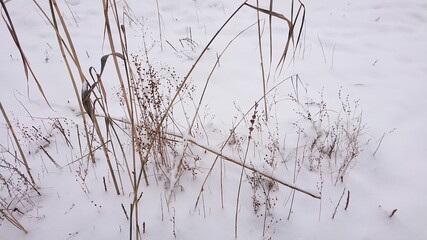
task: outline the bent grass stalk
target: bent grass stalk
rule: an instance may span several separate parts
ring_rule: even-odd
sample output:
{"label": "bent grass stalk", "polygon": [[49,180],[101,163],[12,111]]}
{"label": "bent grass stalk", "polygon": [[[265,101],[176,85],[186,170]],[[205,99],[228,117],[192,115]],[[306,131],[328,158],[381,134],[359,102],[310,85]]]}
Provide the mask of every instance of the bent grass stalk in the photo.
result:
{"label": "bent grass stalk", "polygon": [[167,133],[175,137],[177,137],[183,139],[203,149],[220,157],[229,162],[245,168],[246,169],[250,170],[259,174],[262,176],[274,181],[280,184],[300,192],[317,199],[318,199],[322,198],[317,194],[308,190],[306,190],[296,185],[277,178],[273,176],[273,173],[265,173],[259,170],[252,166],[246,164],[242,164],[242,162],[236,159],[232,156],[227,155],[222,153],[222,151],[220,150],[207,145],[205,145],[192,138],[188,136],[182,136],[172,133]]}
{"label": "bent grass stalk", "polygon": [[[136,150],[135,146],[136,140],[136,131],[134,121],[135,111],[132,99],[131,85],[128,77],[128,88],[129,94],[126,93],[125,86],[118,63],[116,56],[113,56],[114,64],[120,86],[121,92],[123,96],[131,126],[132,160],[133,172],[132,170],[133,184],[133,201],[131,209],[131,216],[135,215],[135,220],[130,222],[130,239],[132,239],[133,230],[132,232],[133,221],[135,224],[135,240],[140,238],[139,226],[138,195],[139,184],[137,184],[137,179]],[[116,53],[109,17],[109,0],[102,0],[103,4],[105,27],[110,47],[112,53]],[[112,10],[115,17],[115,23],[119,26],[116,4],[116,0],[113,0],[113,4]],[[120,28],[118,27],[118,32],[123,53],[126,54],[124,45],[121,34]],[[127,57],[126,55],[125,65],[127,66]],[[150,184],[149,183],[146,177],[146,185]],[[143,170],[144,165],[140,166]]]}
{"label": "bent grass stalk", "polygon": [[[60,10],[55,0],[49,0],[53,22],[56,30],[58,42],[60,46],[61,51],[62,55],[67,67],[70,76],[72,81],[76,96],[78,100],[83,121],[85,128],[86,137],[91,153],[90,155],[92,159],[92,162],[95,162],[93,154],[88,131],[87,128],[87,122],[85,118],[83,103],[84,99],[80,100],[79,94],[77,88],[72,71],[64,51],[63,44],[66,45],[63,41],[59,31],[59,27],[55,16],[57,13],[61,25],[67,38],[72,54],[72,58],[77,69],[82,83],[87,81],[84,75],[79,61],[78,56],[75,50],[73,42],[65,22],[63,18]],[[120,192],[115,175],[108,152],[107,145],[106,145],[101,131],[95,117],[92,120],[99,139],[101,143],[104,154],[106,158],[117,194],[120,195]]]}

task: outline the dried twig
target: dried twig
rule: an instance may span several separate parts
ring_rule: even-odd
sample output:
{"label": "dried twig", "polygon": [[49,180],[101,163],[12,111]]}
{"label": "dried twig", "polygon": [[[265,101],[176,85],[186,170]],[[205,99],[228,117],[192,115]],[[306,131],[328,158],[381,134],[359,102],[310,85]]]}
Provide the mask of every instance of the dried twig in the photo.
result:
{"label": "dried twig", "polygon": [[174,136],[182,138],[207,151],[217,155],[221,157],[225,160],[227,161],[243,167],[246,169],[253,171],[280,184],[300,192],[310,196],[314,198],[318,199],[322,198],[319,195],[308,190],[305,190],[291,183],[287,183],[287,182],[274,177],[272,173],[265,173],[251,166],[244,164],[240,161],[235,159],[234,157],[230,156],[224,154],[220,151],[211,147],[212,146],[206,146],[200,143],[196,140],[193,138],[189,137],[185,137],[174,134],[173,133]]}
{"label": "dried twig", "polygon": [[389,218],[393,217],[397,211],[397,209],[393,209],[395,210],[392,210],[391,215],[390,213]]}
{"label": "dried twig", "polygon": [[347,196],[346,204],[344,210],[347,210],[349,205],[350,197],[350,192],[348,189]]}
{"label": "dried twig", "polygon": [[334,210],[332,217],[332,219],[334,219],[337,212],[337,210],[343,197],[345,193],[346,188],[345,187],[340,198]]}

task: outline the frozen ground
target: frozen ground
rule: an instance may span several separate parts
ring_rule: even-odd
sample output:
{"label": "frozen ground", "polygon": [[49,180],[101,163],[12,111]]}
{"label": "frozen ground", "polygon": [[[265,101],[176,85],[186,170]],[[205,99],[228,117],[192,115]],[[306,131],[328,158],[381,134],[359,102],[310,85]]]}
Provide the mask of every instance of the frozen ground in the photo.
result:
{"label": "frozen ground", "polygon": [[[361,142],[370,140],[343,181],[335,186],[327,172],[321,201],[299,193],[295,195],[292,213],[288,219],[291,191],[282,185],[273,193],[277,198],[263,237],[264,218],[254,213],[250,186],[243,187],[239,210],[238,239],[409,239],[427,239],[427,163],[426,159],[427,135],[427,3],[422,0],[374,0],[348,1],[329,0],[319,1],[307,0],[305,30],[294,60],[286,62],[283,72],[272,79],[271,85],[297,73],[307,89],[307,96],[319,102],[321,92],[330,112],[340,112],[342,105],[337,93],[358,101],[365,127],[361,135]],[[76,156],[58,135],[50,136],[53,143],[48,149],[62,168],[55,167],[43,153],[35,147],[44,140],[26,142],[24,135],[19,133],[41,195],[32,197],[32,204],[28,204],[13,213],[29,233],[24,233],[5,220],[0,221],[0,240],[18,239],[45,240],[68,239],[129,239],[129,223],[120,204],[129,210],[132,199],[130,191],[118,197],[114,192],[105,162],[89,165],[85,182],[80,175],[84,166],[75,164]],[[76,113],[78,106],[58,45],[54,32],[31,1],[13,0],[6,3],[22,46],[54,110],[46,106],[33,81],[29,81],[29,100],[21,59],[3,20],[0,25],[0,101],[15,125],[39,128],[47,132],[51,123],[46,117],[58,117],[74,132],[73,123],[81,123],[81,118]],[[201,185],[214,158],[212,154],[201,151],[193,153],[201,158],[197,178],[187,173],[180,181],[181,189],[165,190],[165,183],[141,185],[140,221],[145,223],[144,239],[234,239],[236,197],[241,167],[225,162],[224,190],[224,207],[221,203],[220,174],[218,167],[214,169],[203,195],[203,204],[194,207]],[[159,0],[162,35],[161,46],[156,1],[128,1],[132,16],[140,23],[127,24],[130,52],[143,55],[143,42],[154,45],[149,54],[152,62],[173,66],[181,78],[185,75],[210,39],[242,1],[189,1]],[[209,131],[211,147],[217,149],[236,121],[233,117],[239,115],[236,106],[246,112],[263,94],[259,66],[258,32],[256,24],[239,36],[220,60],[220,66],[213,76],[203,105],[207,114],[206,127]],[[68,6],[60,2],[84,69],[100,66],[99,59],[110,51],[107,43],[103,43],[103,22],[102,1],[67,0]],[[256,12],[248,7],[241,10],[211,46],[191,77],[191,83],[195,85],[194,99],[198,98],[216,58],[233,37],[256,22]],[[279,139],[283,153],[292,158],[287,149],[294,147],[296,138],[291,108],[282,108],[279,103],[275,111],[280,128]],[[283,21],[274,20],[274,48],[280,54],[287,29]],[[297,179],[296,185],[317,193],[318,175],[307,172]],[[1,117],[0,141],[4,147],[13,143]],[[105,75],[110,90],[117,89],[114,69],[107,67]],[[277,99],[286,99],[294,85],[286,82],[278,90]],[[274,1],[274,11],[289,15],[288,3]],[[330,219],[345,188],[345,193],[334,218]],[[119,117],[124,111],[112,105],[112,113]],[[348,189],[351,193],[348,209],[344,210]],[[287,172],[283,179],[292,180],[293,170]],[[239,151],[228,149],[227,154],[241,156]],[[107,178],[108,191],[104,192],[103,177]],[[164,201],[172,191],[172,199],[169,205]],[[261,15],[267,29],[269,17]],[[8,153],[2,152],[0,157],[10,159]],[[268,36],[263,41],[267,52]]]}

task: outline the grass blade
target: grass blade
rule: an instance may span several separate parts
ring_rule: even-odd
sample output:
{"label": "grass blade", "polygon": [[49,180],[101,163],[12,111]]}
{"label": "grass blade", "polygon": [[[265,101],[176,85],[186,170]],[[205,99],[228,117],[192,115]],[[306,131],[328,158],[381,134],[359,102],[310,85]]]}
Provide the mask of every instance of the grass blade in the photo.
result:
{"label": "grass blade", "polygon": [[29,73],[30,73],[34,80],[37,86],[39,91],[50,108],[52,109],[52,108],[46,96],[40,83],[34,73],[28,61],[22,48],[11,18],[5,4],[3,0],[0,0],[1,5],[6,17],[2,14],[2,17],[7,26],[9,32],[13,39],[15,44],[19,51],[21,56],[25,74],[26,75],[27,83],[27,95],[29,95],[29,88],[28,84],[29,78]]}

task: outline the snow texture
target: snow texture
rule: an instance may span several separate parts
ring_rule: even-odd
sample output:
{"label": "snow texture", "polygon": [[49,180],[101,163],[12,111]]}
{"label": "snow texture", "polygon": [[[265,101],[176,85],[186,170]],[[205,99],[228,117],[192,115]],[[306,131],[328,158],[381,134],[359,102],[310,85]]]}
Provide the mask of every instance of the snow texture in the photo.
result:
{"label": "snow texture", "polygon": [[[269,83],[270,87],[297,73],[301,81],[298,98],[312,111],[315,126],[300,119],[306,112],[295,114],[295,79],[283,82],[271,95],[279,103],[271,108],[275,124],[258,124],[264,131],[254,131],[253,141],[267,146],[268,129],[278,127],[277,135],[272,134],[275,158],[283,158],[286,164],[276,168],[260,160],[266,149],[248,151],[248,164],[266,174],[316,194],[322,185],[322,201],[295,191],[276,182],[271,189],[271,209],[265,213],[263,204],[255,213],[250,170],[244,171],[238,214],[238,239],[427,239],[427,109],[427,3],[423,0],[322,0],[305,0],[306,15],[305,28],[294,56],[288,55],[281,74],[273,74]],[[78,103],[53,29],[32,1],[13,0],[5,2],[23,49],[50,103],[51,109],[45,102],[32,78],[27,82],[19,53],[4,21],[0,21],[0,100],[17,132],[41,195],[30,192],[31,200],[13,203],[19,210],[11,213],[29,233],[24,233],[5,219],[0,220],[0,240],[115,239],[130,239],[130,221],[126,218],[122,203],[128,214],[133,197],[126,173],[122,172],[126,190],[124,195],[116,195],[107,164],[99,154],[96,165],[78,158],[77,131],[83,131]],[[263,95],[259,55],[256,11],[246,5],[231,21],[210,46],[190,77],[194,102],[198,101],[207,78],[219,55],[232,42],[220,59],[208,87],[201,109],[209,139],[184,133],[177,139],[194,148],[196,176],[188,172],[178,178],[179,166],[175,165],[169,173],[170,179],[155,181],[150,171],[151,182],[150,186],[140,185],[139,222],[144,224],[143,239],[233,239],[235,235],[235,212],[241,165],[225,160],[222,173],[218,162],[210,174],[199,203],[195,208],[200,189],[217,153],[222,153],[224,158],[243,160],[248,137],[249,118],[255,110],[249,111],[247,124],[237,129],[236,141],[243,139],[241,144],[230,144],[222,151],[220,147],[242,114],[249,110]],[[148,48],[150,61],[158,68],[165,66],[173,67],[180,80],[184,77],[209,41],[242,1],[208,0],[204,1],[176,0],[143,1],[118,1],[119,14],[126,12],[134,21],[125,20],[130,53],[143,57]],[[294,182],[294,161],[304,150],[299,144],[320,132],[324,126],[317,114],[324,100],[332,122],[341,118],[344,124],[361,119],[360,152],[340,181],[335,168],[324,172],[320,180],[317,171],[309,171],[309,162],[303,162],[302,171]],[[102,1],[58,0],[84,72],[89,77],[89,66],[100,69],[100,59],[111,51],[104,34],[104,18]],[[119,89],[113,61],[109,58],[103,73],[103,79],[107,92],[111,93],[110,114],[117,118],[126,115],[115,94]],[[273,63],[280,57],[287,34],[287,23],[273,17]],[[260,13],[264,61],[268,70],[269,54],[269,17]],[[14,145],[5,123],[0,117],[1,159],[10,159],[10,154],[3,150]],[[274,10],[290,18],[290,1],[274,1]],[[71,149],[59,129],[60,124],[74,141]],[[188,124],[187,116],[177,111],[176,116],[183,125]],[[59,166],[55,166],[39,146],[44,146]],[[194,111],[192,104],[182,106],[190,117]],[[265,189],[272,182],[264,176],[261,186]],[[49,13],[48,1],[36,1]],[[316,157],[327,151],[327,145],[319,147]],[[306,130],[298,136],[295,123]],[[269,1],[260,1],[261,7],[269,9]],[[262,115],[263,101],[258,106],[258,116]],[[347,106],[351,114],[342,113],[343,106]],[[327,141],[328,134],[318,135]],[[349,193],[348,209],[344,210]],[[8,194],[2,187],[2,197]],[[198,143],[206,148],[193,147]],[[160,31],[157,2],[160,15]],[[84,152],[86,142],[82,138]],[[248,1],[255,6],[257,1]],[[5,167],[0,169],[6,175]]]}

